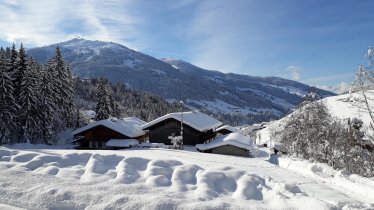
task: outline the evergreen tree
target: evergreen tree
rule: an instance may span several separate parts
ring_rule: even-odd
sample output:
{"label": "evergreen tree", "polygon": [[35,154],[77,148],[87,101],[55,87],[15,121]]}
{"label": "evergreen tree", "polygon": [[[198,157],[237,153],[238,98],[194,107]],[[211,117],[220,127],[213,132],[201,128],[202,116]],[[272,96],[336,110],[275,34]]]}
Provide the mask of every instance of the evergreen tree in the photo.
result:
{"label": "evergreen tree", "polygon": [[9,57],[10,61],[9,66],[9,75],[12,79],[13,83],[13,87],[15,87],[15,78],[14,78],[16,74],[18,67],[17,69],[18,65],[17,62],[18,54],[14,42],[11,49],[10,48]]}
{"label": "evergreen tree", "polygon": [[[12,76],[13,76],[14,80],[14,95],[17,103],[18,103],[19,95],[20,97],[21,84],[26,71],[27,71],[28,66],[25,49],[24,50],[22,43],[21,46],[19,50],[19,53],[18,58],[16,64],[17,65],[15,70]],[[13,54],[11,58],[11,64],[13,61]]]}
{"label": "evergreen tree", "polygon": [[39,88],[39,105],[38,107],[39,119],[43,119],[39,122],[40,124],[40,143],[49,144],[53,143],[52,141],[56,133],[54,126],[55,107],[55,98],[56,96],[54,91],[53,76],[52,71],[48,68],[41,68],[41,80]]}
{"label": "evergreen tree", "polygon": [[12,80],[8,73],[9,72],[5,57],[1,56],[0,59],[0,120],[1,118],[0,125],[0,145],[8,143],[14,143],[13,135],[17,127],[16,121],[17,115],[16,117],[18,107],[13,96]]}
{"label": "evergreen tree", "polygon": [[110,97],[107,84],[107,81],[102,78],[100,78],[98,82],[96,100],[97,98],[96,113],[96,120],[100,120],[107,119],[111,116],[111,104]]}
{"label": "evergreen tree", "polygon": [[63,80],[63,87],[65,90],[64,105],[63,109],[64,113],[64,115],[66,118],[66,127],[71,128],[75,127],[74,124],[74,114],[75,110],[74,99],[75,92],[74,91],[74,81],[70,67],[67,65],[65,69],[66,78]]}
{"label": "evergreen tree", "polygon": [[27,141],[31,142],[35,141],[33,139],[38,137],[33,135],[38,128],[38,124],[37,120],[40,120],[37,115],[38,109],[37,105],[38,101],[38,97],[37,96],[38,92],[37,87],[38,89],[38,82],[39,78],[38,77],[37,66],[31,57],[26,71],[24,74],[21,84],[19,100],[20,109],[19,114],[20,122],[19,122],[22,129],[22,137],[21,142],[27,142]]}

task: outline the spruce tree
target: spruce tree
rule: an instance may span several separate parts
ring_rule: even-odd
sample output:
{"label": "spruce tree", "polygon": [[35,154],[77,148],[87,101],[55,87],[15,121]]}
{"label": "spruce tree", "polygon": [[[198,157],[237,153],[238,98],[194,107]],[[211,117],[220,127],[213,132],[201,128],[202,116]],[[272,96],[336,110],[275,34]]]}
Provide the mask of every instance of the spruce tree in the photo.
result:
{"label": "spruce tree", "polygon": [[39,101],[38,107],[39,119],[43,119],[39,122],[40,124],[41,131],[40,142],[38,143],[50,144],[54,142],[52,142],[54,135],[55,137],[56,132],[54,124],[55,108],[55,98],[56,96],[54,91],[53,76],[54,76],[48,67],[46,67],[41,69],[40,83],[39,90],[39,97],[38,101]]}
{"label": "spruce tree", "polygon": [[[16,70],[15,70],[13,75],[14,81],[14,89],[15,93],[14,94],[17,101],[17,103],[20,95],[21,84],[26,71],[27,71],[28,64],[27,61],[25,49],[24,49],[22,44],[21,44],[18,57],[16,66],[17,64]],[[11,56],[11,63],[13,58]]]}
{"label": "spruce tree", "polygon": [[8,73],[9,72],[5,57],[3,55],[0,59],[0,120],[1,118],[0,125],[0,145],[8,143],[15,143],[13,137],[14,132],[17,128],[16,120],[17,108],[18,107],[13,96],[12,80]]}
{"label": "spruce tree", "polygon": [[96,120],[100,120],[107,119],[111,116],[111,105],[109,91],[108,93],[107,81],[102,78],[100,78],[98,82],[96,100],[97,98],[96,113]]}
{"label": "spruce tree", "polygon": [[26,72],[24,74],[21,84],[19,100],[20,111],[19,112],[20,125],[23,129],[21,142],[33,142],[36,137],[34,134],[38,128],[38,119],[37,115],[38,109],[37,105],[38,101],[38,97],[37,96],[38,92],[37,88],[38,84],[38,77],[37,66],[35,62],[30,58]]}

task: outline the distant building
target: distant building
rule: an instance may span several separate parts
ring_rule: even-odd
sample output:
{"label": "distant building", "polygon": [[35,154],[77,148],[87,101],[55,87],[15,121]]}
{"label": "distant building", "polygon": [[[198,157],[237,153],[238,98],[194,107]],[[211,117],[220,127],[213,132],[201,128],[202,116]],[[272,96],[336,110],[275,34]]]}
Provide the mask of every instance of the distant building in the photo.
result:
{"label": "distant building", "polygon": [[229,125],[225,125],[223,126],[222,126],[218,128],[215,130],[217,134],[225,135],[228,134],[236,132],[240,133],[241,131],[240,129],[233,127]]}
{"label": "distant building", "polygon": [[[222,124],[222,123],[214,118],[200,112],[196,111],[189,112],[183,112],[183,145],[195,145],[207,141],[215,136],[214,130]],[[171,144],[169,136],[173,135],[180,135],[181,130],[182,112],[172,113],[165,115],[146,124],[142,126],[143,130],[149,130],[149,143],[163,143],[169,145]]]}
{"label": "distant building", "polygon": [[230,155],[237,156],[245,156],[245,157],[250,155],[250,150],[252,149],[253,141],[247,136],[242,135],[244,134],[238,133],[230,133],[230,134],[218,136],[213,140],[210,142],[206,144],[197,144],[196,147],[199,151],[204,152],[218,154]]}
{"label": "distant building", "polygon": [[[141,142],[147,137],[146,132],[140,127],[146,123],[138,118],[132,117],[120,119],[113,118],[105,120],[96,121],[74,131],[73,133],[75,140],[72,142],[75,143],[77,149],[112,149],[113,145],[112,141],[110,145],[106,145],[108,141],[112,140],[123,140],[123,142],[128,142],[128,140],[137,140]],[[126,144],[118,144],[119,141],[115,141],[116,145],[124,145]]]}

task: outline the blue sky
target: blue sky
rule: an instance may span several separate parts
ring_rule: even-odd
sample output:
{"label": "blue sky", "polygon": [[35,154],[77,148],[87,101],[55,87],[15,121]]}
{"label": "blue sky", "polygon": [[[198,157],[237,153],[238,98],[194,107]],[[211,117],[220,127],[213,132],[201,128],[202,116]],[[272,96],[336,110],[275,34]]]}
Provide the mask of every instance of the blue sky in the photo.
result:
{"label": "blue sky", "polygon": [[374,0],[340,0],[333,1],[317,0],[311,1],[289,0],[187,0],[183,1],[173,0],[54,0],[47,1],[27,0],[2,0],[0,7],[0,45],[8,45],[12,42],[23,43],[28,47],[41,46],[67,40],[79,35],[87,39],[114,41],[158,58],[169,57],[185,60],[203,68],[259,76],[278,76],[333,90],[345,89],[352,80],[358,65],[366,63],[364,55],[368,47],[374,44]]}

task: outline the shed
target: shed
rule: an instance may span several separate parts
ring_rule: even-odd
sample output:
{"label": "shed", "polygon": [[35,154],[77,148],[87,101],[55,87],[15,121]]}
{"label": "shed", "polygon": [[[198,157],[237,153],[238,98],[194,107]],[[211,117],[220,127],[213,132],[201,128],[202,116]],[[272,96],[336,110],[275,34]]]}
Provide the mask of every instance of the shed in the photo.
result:
{"label": "shed", "polygon": [[229,155],[240,156],[249,156],[249,152],[252,148],[253,143],[251,139],[250,138],[239,133],[229,133],[231,134],[223,135],[219,136],[210,142],[206,144],[197,144],[196,147],[199,151],[210,153],[219,154]]}
{"label": "shed", "polygon": [[181,122],[183,117],[183,145],[194,145],[205,142],[205,141],[215,137],[214,129],[220,126],[222,123],[214,118],[200,112],[196,111],[191,111],[189,112],[182,112],[172,113],[165,115],[150,122],[142,126],[143,130],[149,130],[149,143],[163,143],[167,145],[171,144],[170,140],[168,137],[172,135],[180,135],[181,129]]}
{"label": "shed", "polygon": [[111,149],[106,144],[109,140],[114,139],[134,139],[142,141],[146,138],[146,132],[140,128],[146,123],[138,118],[132,117],[127,118],[118,119],[116,118],[112,118],[104,120],[97,121],[89,124],[76,130],[73,133],[75,140],[72,142],[75,143],[77,149]]}

